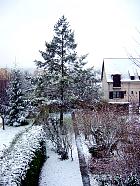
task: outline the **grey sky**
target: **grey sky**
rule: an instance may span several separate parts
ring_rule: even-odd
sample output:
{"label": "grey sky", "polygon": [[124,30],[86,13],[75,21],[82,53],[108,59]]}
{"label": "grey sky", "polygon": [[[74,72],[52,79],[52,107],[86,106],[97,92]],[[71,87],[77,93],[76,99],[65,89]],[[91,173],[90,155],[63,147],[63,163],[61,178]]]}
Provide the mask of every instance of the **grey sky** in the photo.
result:
{"label": "grey sky", "polygon": [[88,60],[90,65],[100,66],[104,57],[127,57],[127,51],[137,57],[136,55],[139,51],[139,47],[135,40],[140,41],[140,34],[136,31],[140,29],[140,10],[139,12],[140,4],[140,0],[58,0],[0,0],[0,66],[6,67],[4,66],[14,65],[15,57],[18,65],[30,67],[34,65],[33,61],[36,59],[41,59],[40,55],[38,51],[45,49],[44,42],[51,40],[53,27],[56,22],[63,14],[67,17],[72,29],[75,31],[75,38],[78,45],[78,49],[79,54],[89,53]]}

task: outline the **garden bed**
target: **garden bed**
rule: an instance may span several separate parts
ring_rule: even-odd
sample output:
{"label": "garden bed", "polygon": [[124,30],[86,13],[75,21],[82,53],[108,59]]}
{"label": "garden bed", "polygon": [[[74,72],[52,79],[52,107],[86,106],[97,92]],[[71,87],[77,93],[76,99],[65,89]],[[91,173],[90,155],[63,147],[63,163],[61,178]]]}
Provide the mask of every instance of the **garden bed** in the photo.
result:
{"label": "garden bed", "polygon": [[[130,175],[134,175],[139,178],[140,176],[140,125],[139,121],[138,116],[136,118],[125,115],[123,116],[119,116],[119,113],[115,115],[110,111],[109,113],[105,112],[93,113],[95,112],[82,110],[76,112],[76,120],[81,136],[83,136],[83,146],[87,146],[89,149],[97,145],[96,140],[92,134],[97,131],[96,128],[102,131],[98,134],[103,138],[98,138],[98,140],[108,140],[108,141],[114,139],[114,141],[118,141],[114,146],[110,146],[111,151],[107,151],[108,153],[104,153],[105,148],[104,150],[93,154],[93,156],[90,152],[90,155],[84,155],[88,158],[87,162],[90,173],[91,173],[90,178],[92,177],[97,178],[98,181],[103,175],[106,180],[105,176],[110,177],[111,181],[117,177],[115,176],[121,176],[122,181],[126,181],[129,177],[134,178]],[[106,146],[102,146],[103,148],[108,147]],[[111,114],[110,116],[109,118],[109,114]],[[96,150],[98,151],[98,147]]]}

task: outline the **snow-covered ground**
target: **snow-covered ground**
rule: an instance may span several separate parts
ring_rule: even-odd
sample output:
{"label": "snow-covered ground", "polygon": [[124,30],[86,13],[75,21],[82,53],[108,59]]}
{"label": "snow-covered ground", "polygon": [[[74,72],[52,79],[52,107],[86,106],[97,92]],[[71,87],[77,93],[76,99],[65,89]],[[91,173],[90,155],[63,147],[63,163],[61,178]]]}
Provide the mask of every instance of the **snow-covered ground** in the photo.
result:
{"label": "snow-covered ground", "polygon": [[[60,160],[58,155],[52,150],[53,148],[50,142],[49,141],[45,144],[47,144],[47,156],[49,157],[44,164],[40,176],[39,186],[83,186],[81,174],[80,169],[78,156],[76,144],[74,134],[72,143],[73,145],[73,161],[70,160],[72,159],[62,161]],[[88,164],[88,159],[90,155],[88,151],[87,147],[84,142],[84,140],[82,140],[82,149],[83,147],[85,157]],[[94,177],[90,174],[89,173],[90,178],[90,182],[91,186],[98,186],[98,184]],[[70,119],[71,119],[71,115],[72,114],[68,113],[66,115],[65,113],[65,118]],[[56,116],[57,118],[57,113]]]}
{"label": "snow-covered ground", "polygon": [[60,160],[58,155],[53,151],[51,146],[48,142],[47,149],[47,156],[49,156],[49,157],[44,164],[43,168],[42,169],[40,177],[40,181],[39,186],[83,186],[80,170],[79,166],[79,162],[78,157],[77,150],[75,142],[73,142],[73,156],[74,160],[72,162],[71,159],[70,159],[62,161]]}
{"label": "snow-covered ground", "polygon": [[[73,136],[73,161],[70,160],[72,159],[62,161],[58,158],[60,157],[51,149],[53,148],[50,142],[48,140],[47,145],[47,156],[49,156],[49,157],[44,164],[40,176],[40,181],[39,186],[81,186],[83,185],[80,171],[79,162],[76,144],[75,143],[75,139]],[[5,126],[5,130],[2,130],[2,126],[0,126],[0,151],[1,153],[4,149],[9,147],[11,145],[10,144],[15,136],[17,134],[23,130],[27,127],[29,127],[29,124],[28,126],[14,127],[9,127]],[[90,174],[91,184],[91,186],[97,186],[97,183]],[[84,152],[87,160],[88,158],[86,157],[90,154],[87,155],[87,148],[84,147],[85,145],[83,144],[82,145],[84,148]]]}
{"label": "snow-covered ground", "polygon": [[42,126],[36,126],[38,125],[34,126],[29,127],[31,128],[25,129],[24,130],[24,131],[19,137],[14,145],[9,149],[11,150],[6,152],[6,156],[4,156],[1,158],[0,159],[0,185],[9,186],[21,185],[21,181],[25,179],[27,172],[27,171],[30,167],[32,161],[36,155],[35,153],[42,149],[41,144],[44,140],[45,136]]}
{"label": "snow-covered ground", "polygon": [[10,126],[12,127],[5,126],[5,130],[2,129],[2,125],[0,125],[0,151],[4,150],[4,149],[9,147],[9,146],[16,134],[17,134],[23,130],[27,127],[29,127],[29,125],[25,126],[15,127]]}

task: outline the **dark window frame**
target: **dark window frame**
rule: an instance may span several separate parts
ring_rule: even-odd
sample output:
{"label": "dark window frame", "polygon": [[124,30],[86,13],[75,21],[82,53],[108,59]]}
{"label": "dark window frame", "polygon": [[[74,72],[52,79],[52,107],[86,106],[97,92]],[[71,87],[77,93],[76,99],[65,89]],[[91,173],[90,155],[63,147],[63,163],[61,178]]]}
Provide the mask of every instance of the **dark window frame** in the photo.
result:
{"label": "dark window frame", "polygon": [[113,91],[110,91],[109,94],[109,99],[113,99]]}
{"label": "dark window frame", "polygon": [[113,80],[113,87],[121,87],[121,75],[119,74],[114,74],[113,76],[112,74]]}
{"label": "dark window frame", "polygon": [[130,76],[131,81],[132,80],[135,80],[135,76]]}
{"label": "dark window frame", "polygon": [[126,94],[126,91],[110,91],[109,94],[109,99],[114,99],[119,98],[120,99],[124,99],[124,95]]}

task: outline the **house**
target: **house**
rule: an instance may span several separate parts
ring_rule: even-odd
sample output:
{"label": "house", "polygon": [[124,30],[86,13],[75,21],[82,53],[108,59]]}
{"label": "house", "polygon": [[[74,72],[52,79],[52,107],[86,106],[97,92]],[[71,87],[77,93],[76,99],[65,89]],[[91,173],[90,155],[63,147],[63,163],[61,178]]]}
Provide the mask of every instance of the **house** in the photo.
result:
{"label": "house", "polygon": [[0,99],[4,99],[3,98],[6,92],[7,85],[9,81],[10,77],[10,73],[8,69],[6,68],[0,68]]}
{"label": "house", "polygon": [[104,99],[108,101],[110,103],[116,103],[120,104],[125,103],[132,103],[138,105],[140,105],[140,67],[139,67],[135,64],[133,59],[125,58],[106,58],[103,60],[102,69],[102,73],[101,77],[102,85],[102,89],[104,97]]}

